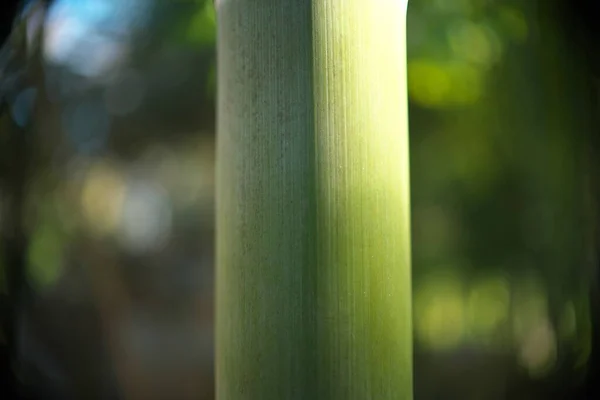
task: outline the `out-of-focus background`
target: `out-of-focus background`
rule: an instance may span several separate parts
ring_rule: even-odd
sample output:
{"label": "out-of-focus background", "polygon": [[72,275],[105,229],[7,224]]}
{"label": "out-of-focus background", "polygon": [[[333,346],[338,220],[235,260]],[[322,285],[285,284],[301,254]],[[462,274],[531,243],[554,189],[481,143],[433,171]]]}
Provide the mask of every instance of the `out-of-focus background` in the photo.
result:
{"label": "out-of-focus background", "polygon": [[[34,399],[211,399],[213,395],[213,280],[215,92],[215,12],[212,1],[108,0],[54,0],[44,7],[37,1],[30,2],[12,28],[10,40],[0,53],[0,98],[5,102],[0,120],[0,268],[2,373],[0,390]],[[415,369],[416,399],[579,399],[591,362],[597,316],[591,306],[596,283],[596,174],[589,65],[584,49],[572,42],[579,31],[568,27],[556,0],[411,0],[408,15],[408,77],[411,139]]]}

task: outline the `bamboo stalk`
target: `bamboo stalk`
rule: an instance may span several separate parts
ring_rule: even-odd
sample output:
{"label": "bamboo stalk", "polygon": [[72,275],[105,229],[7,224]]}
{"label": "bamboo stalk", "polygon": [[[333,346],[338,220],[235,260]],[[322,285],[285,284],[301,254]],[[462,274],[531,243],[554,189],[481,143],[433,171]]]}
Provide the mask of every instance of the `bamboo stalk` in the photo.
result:
{"label": "bamboo stalk", "polygon": [[218,400],[251,399],[412,399],[412,333],[411,325],[409,175],[405,53],[405,0],[217,0],[218,26],[217,252],[216,387]]}

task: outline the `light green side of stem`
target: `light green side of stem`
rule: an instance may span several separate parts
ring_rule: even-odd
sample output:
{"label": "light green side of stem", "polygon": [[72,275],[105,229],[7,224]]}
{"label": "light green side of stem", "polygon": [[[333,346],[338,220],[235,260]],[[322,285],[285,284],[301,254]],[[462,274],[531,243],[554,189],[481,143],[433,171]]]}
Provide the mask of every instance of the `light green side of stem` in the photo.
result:
{"label": "light green side of stem", "polygon": [[412,399],[412,364],[409,188],[405,53],[405,2],[393,0],[220,0],[218,10],[217,269],[216,365],[218,400],[321,399],[325,400]]}

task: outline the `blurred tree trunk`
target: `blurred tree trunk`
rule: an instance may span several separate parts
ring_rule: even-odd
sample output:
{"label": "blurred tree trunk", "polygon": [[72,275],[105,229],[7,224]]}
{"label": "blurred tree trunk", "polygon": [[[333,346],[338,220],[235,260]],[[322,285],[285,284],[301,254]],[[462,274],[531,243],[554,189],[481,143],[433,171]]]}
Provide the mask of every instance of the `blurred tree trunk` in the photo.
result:
{"label": "blurred tree trunk", "polygon": [[216,387],[218,399],[412,399],[412,364],[409,184],[405,43],[406,1],[372,0],[264,0],[217,0],[218,24],[217,254]]}

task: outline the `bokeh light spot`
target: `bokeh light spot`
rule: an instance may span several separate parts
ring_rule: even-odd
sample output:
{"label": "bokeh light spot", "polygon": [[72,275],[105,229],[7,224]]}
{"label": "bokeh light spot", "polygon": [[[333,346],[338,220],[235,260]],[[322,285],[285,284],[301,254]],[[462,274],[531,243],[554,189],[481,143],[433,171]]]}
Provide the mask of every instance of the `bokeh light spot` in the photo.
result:
{"label": "bokeh light spot", "polygon": [[120,174],[113,168],[105,164],[97,164],[90,169],[85,178],[82,190],[81,198],[81,202],[83,213],[87,220],[91,231],[98,234],[103,235],[113,232],[116,228],[119,222],[121,215],[121,210],[124,198],[125,184]]}
{"label": "bokeh light spot", "polygon": [[408,66],[408,82],[409,90],[415,100],[422,104],[431,106],[443,103],[444,99],[452,89],[451,80],[449,75],[446,71],[435,64],[427,62],[411,62]]}
{"label": "bokeh light spot", "polygon": [[474,283],[469,293],[467,310],[469,331],[474,337],[482,339],[486,339],[495,332],[500,325],[508,320],[509,312],[510,288],[507,280],[503,277],[490,276],[482,279]]}
{"label": "bokeh light spot", "polygon": [[63,264],[62,243],[60,239],[60,235],[54,227],[49,224],[42,224],[33,233],[28,254],[28,269],[29,279],[40,289],[47,287],[53,284],[58,280]]}
{"label": "bokeh light spot", "polygon": [[169,237],[172,223],[172,206],[168,195],[162,186],[151,182],[139,180],[131,182],[127,187],[120,224],[120,235],[122,242],[131,252],[144,252],[160,249]]}
{"label": "bokeh light spot", "polygon": [[15,99],[13,103],[11,108],[11,112],[13,119],[18,126],[22,128],[26,126],[31,119],[34,108],[35,101],[37,93],[37,89],[33,88],[27,88],[19,93]]}
{"label": "bokeh light spot", "polygon": [[483,87],[483,79],[481,71],[468,64],[462,63],[439,63],[423,60],[416,60],[408,63],[408,90],[412,100],[423,106],[435,108],[437,107],[469,105],[475,102],[480,98]]}
{"label": "bokeh light spot", "polygon": [[415,303],[416,317],[415,326],[418,340],[424,345],[435,350],[449,350],[460,344],[464,337],[465,331],[465,305],[462,285],[459,277],[450,273],[442,273],[429,276],[416,289]]}
{"label": "bokeh light spot", "polygon": [[554,331],[548,320],[533,327],[522,340],[519,355],[519,360],[522,366],[524,366],[532,377],[541,377],[547,374],[554,365],[556,358],[556,340]]}
{"label": "bokeh light spot", "polygon": [[486,26],[477,24],[470,21],[461,21],[452,28],[449,33],[449,39],[450,45],[454,53],[460,58],[464,60],[487,68],[499,59],[501,49],[499,40],[492,30]]}

